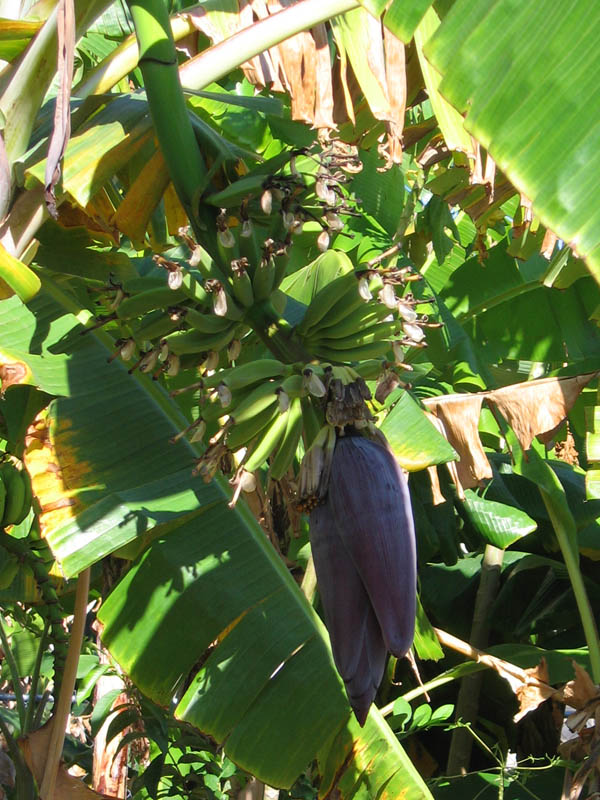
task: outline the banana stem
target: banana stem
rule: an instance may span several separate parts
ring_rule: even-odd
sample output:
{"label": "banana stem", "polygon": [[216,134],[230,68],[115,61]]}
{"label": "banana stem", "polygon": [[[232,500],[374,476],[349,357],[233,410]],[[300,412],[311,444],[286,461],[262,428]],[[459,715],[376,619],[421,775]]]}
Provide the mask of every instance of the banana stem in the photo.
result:
{"label": "banana stem", "polygon": [[86,615],[90,581],[90,568],[80,573],[77,584],[74,609],[74,616],[65,668],[60,692],[53,715],[52,728],[43,778],[40,791],[40,797],[44,800],[53,800],[57,774],[63,747],[68,718],[70,712],[72,695],[75,685],[77,669],[83,638]]}
{"label": "banana stem", "polygon": [[129,5],[135,27],[140,56],[139,65],[142,72],[149,106],[157,137],[176,191],[188,216],[197,239],[204,240],[208,219],[202,221],[194,205],[207,182],[207,170],[195,138],[179,79],[177,56],[165,0],[129,0]]}
{"label": "banana stem", "polygon": [[302,345],[292,337],[292,327],[278,313],[270,301],[266,300],[255,304],[248,309],[245,315],[245,321],[253,328],[257,335],[269,350],[284,363],[294,363],[299,361],[308,362],[311,358]]}
{"label": "banana stem", "polygon": [[[487,646],[490,627],[490,610],[498,591],[500,572],[504,554],[502,550],[488,544],[485,549],[481,567],[481,576],[475,602],[470,639],[470,644],[481,650]],[[483,673],[464,676],[461,682],[456,707],[456,720],[462,720],[469,723],[476,723]],[[452,734],[447,767],[447,774],[457,774],[463,769],[468,769],[474,740],[465,728],[456,728]]]}

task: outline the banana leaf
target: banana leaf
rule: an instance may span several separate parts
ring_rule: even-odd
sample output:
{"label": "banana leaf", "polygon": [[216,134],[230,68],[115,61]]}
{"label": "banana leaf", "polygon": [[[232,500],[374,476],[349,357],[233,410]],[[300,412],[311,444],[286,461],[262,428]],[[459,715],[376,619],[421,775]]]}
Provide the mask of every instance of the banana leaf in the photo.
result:
{"label": "banana leaf", "polygon": [[516,5],[508,0],[457,0],[434,35],[425,46],[425,55],[443,76],[439,91],[465,118],[465,128],[488,150],[498,166],[522,193],[529,198],[542,222],[584,257],[597,280],[600,275],[600,210],[596,176],[600,163],[600,155],[594,145],[597,128],[597,115],[589,99],[598,79],[597,46],[595,32],[600,21],[600,7],[590,0],[578,0],[570,5],[568,14],[552,0]]}
{"label": "banana leaf", "polygon": [[55,284],[45,287],[27,308],[15,297],[0,303],[0,336],[7,351],[18,352],[25,365],[42,363],[50,376],[45,389],[61,389],[45,410],[48,436],[38,451],[46,451],[63,483],[53,488],[75,501],[54,518],[52,509],[42,513],[42,530],[65,574],[72,575],[123,545],[141,543],[142,554],[103,604],[104,641],[115,659],[150,698],[167,706],[177,696],[177,715],[218,738],[235,761],[269,784],[288,787],[315,757],[324,780],[347,798],[376,796],[384,787],[395,796],[426,798],[431,795],[390,729],[374,708],[363,730],[353,721],[341,681],[333,665],[326,630],[242,501],[232,511],[225,481],[204,484],[190,475],[195,452],[188,443],[169,444],[169,439],[183,423],[180,411],[161,386],[142,376],[131,376],[119,362],[107,363],[111,339],[99,330],[81,336],[86,313]]}

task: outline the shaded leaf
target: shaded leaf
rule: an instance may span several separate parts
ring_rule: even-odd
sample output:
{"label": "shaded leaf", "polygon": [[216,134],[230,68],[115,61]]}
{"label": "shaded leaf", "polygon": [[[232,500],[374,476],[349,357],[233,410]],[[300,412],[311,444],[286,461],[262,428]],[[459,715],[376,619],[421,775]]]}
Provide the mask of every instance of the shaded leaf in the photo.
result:
{"label": "shaded leaf", "polygon": [[501,549],[505,549],[523,537],[537,529],[537,523],[524,512],[512,506],[490,500],[479,496],[471,490],[467,490],[463,501],[464,507],[473,525],[487,543],[491,544]]}

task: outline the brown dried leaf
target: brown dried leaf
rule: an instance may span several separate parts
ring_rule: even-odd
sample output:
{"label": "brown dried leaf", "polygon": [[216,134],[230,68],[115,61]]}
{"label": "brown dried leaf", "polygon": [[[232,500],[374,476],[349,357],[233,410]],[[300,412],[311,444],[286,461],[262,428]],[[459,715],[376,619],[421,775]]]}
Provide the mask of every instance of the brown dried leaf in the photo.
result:
{"label": "brown dried leaf", "polygon": [[503,659],[489,654],[456,637],[441,629],[433,628],[441,644],[493,669],[504,679],[508,682],[511,688],[520,700],[520,710],[514,717],[515,723],[548,698],[557,694],[557,690],[548,684],[548,674],[544,659],[536,668],[524,669]]}
{"label": "brown dried leaf", "polygon": [[[42,782],[50,740],[52,725],[52,719],[41,728],[25,737],[19,739],[18,744],[23,753],[26,762],[38,785]],[[64,766],[60,765],[57,774],[54,797],[61,800],[119,800],[112,796],[95,792],[78,779],[68,774]]]}
{"label": "brown dried leaf", "polygon": [[390,160],[394,163],[402,163],[402,140],[407,98],[407,90],[405,52],[404,43],[395,36],[388,28],[384,27],[385,66],[388,95],[390,107],[390,117],[386,125],[388,136],[388,145],[387,149]]}
{"label": "brown dried leaf", "polygon": [[528,450],[535,435],[543,442],[549,442],[573,406],[580,392],[599,373],[595,372],[566,378],[548,378],[507,386],[486,394],[486,400],[494,405],[506,420],[517,436],[523,450]]}
{"label": "brown dried leaf", "polygon": [[[316,50],[315,43],[309,31],[304,31],[281,42],[278,46],[278,50],[284,72],[290,89],[292,118],[312,124],[314,120],[314,111],[316,88]],[[290,5],[294,4],[296,0],[269,0],[268,9],[271,14],[276,13]]]}
{"label": "brown dried leaf", "polygon": [[548,260],[550,260],[555,246],[558,239],[557,235],[550,230],[546,230],[540,251],[542,256]]}
{"label": "brown dried leaf", "polygon": [[482,480],[492,478],[492,470],[479,439],[478,426],[483,394],[458,394],[425,399],[424,406],[443,423],[446,438],[460,456],[457,466],[458,479],[462,488],[471,488],[479,486]]}
{"label": "brown dried leaf", "polygon": [[519,701],[519,711],[515,718],[516,722],[528,713],[536,708],[547,699],[557,692],[549,684],[549,674],[546,660],[543,657],[540,663],[537,667],[524,670],[526,677],[524,682],[516,688],[516,694]]}
{"label": "brown dried leaf", "polygon": [[333,118],[334,101],[333,94],[333,85],[329,44],[326,27],[323,23],[311,29],[315,45],[316,89],[314,116],[314,127],[318,129],[325,128],[336,128]]}
{"label": "brown dried leaf", "polygon": [[575,673],[575,678],[564,686],[561,693],[561,700],[574,708],[580,710],[593,700],[600,700],[600,691],[599,687],[595,685],[586,670],[573,660],[572,661]]}
{"label": "brown dried leaf", "polygon": [[74,52],[76,35],[75,22],[74,0],[59,0],[57,10],[58,64],[57,68],[60,82],[56,100],[53,131],[50,138],[48,154],[45,172],[45,194],[46,204],[51,215],[57,217],[55,187],[60,177],[61,171],[60,165],[70,134],[71,127],[70,120],[70,99],[73,76]]}
{"label": "brown dried leaf", "polygon": [[441,490],[437,468],[436,466],[431,466],[427,468],[431,483],[433,505],[435,506],[443,504],[446,500]]}

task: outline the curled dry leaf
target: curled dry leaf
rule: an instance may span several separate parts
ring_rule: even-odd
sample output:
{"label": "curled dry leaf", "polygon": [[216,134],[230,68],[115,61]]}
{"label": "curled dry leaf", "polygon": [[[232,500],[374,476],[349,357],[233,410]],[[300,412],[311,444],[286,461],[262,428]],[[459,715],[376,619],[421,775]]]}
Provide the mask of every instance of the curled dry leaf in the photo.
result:
{"label": "curled dry leaf", "polygon": [[[23,753],[26,762],[38,785],[42,783],[52,728],[50,720],[46,725],[25,737],[18,740],[18,744]],[[63,800],[119,800],[113,796],[99,793],[94,791],[77,778],[69,774],[61,763],[58,769],[54,797]]]}
{"label": "curled dry leaf", "polygon": [[[334,129],[337,121],[354,120],[354,107],[350,83],[355,84],[355,75],[366,74],[380,86],[377,91],[361,87],[374,117],[386,123],[388,139],[386,155],[391,163],[400,163],[402,154],[401,142],[406,98],[406,82],[404,60],[404,45],[376,19],[360,7],[349,13],[364,16],[364,22],[355,26],[352,35],[361,39],[360,44],[349,38],[353,46],[346,49],[343,40],[336,42],[337,57],[333,64],[326,24],[322,23],[285,40],[241,65],[246,78],[255,85],[291,95],[292,118],[304,121],[319,129]],[[196,29],[203,33],[216,45],[240,31],[256,25],[270,16],[296,4],[294,0],[238,0],[238,12],[198,6],[185,13]],[[346,107],[341,119],[334,119],[334,82],[343,88]],[[204,57],[202,52],[196,58]]]}
{"label": "curled dry leaf", "polygon": [[513,721],[517,722],[547,699],[557,695],[557,690],[547,683],[548,677],[547,668],[543,659],[539,666],[531,669],[524,669],[505,660],[489,654],[456,637],[441,629],[433,628],[441,644],[454,650],[477,662],[481,663],[494,670],[504,679],[508,682],[512,690],[519,699],[520,708]]}
{"label": "curled dry leaf", "polygon": [[[510,385],[494,391],[469,394],[458,394],[424,399],[423,404],[428,412],[428,417],[459,454],[459,461],[448,463],[448,468],[461,498],[464,489],[477,487],[484,481],[492,477],[492,470],[479,438],[478,425],[482,401],[486,400],[492,411],[497,411],[504,417],[517,436],[523,450],[527,451],[536,435],[542,442],[549,442],[572,408],[580,392],[599,372],[594,372],[577,376],[558,378],[547,378]],[[439,502],[439,484],[430,469],[434,504]]]}
{"label": "curled dry leaf", "polygon": [[513,385],[485,394],[485,398],[490,405],[501,413],[517,436],[523,450],[527,450],[536,436],[543,442],[549,442],[572,408],[580,392],[599,372],[564,378],[548,378]]}
{"label": "curled dry leaf", "polygon": [[478,426],[480,412],[483,399],[483,394],[458,394],[425,399],[424,404],[426,409],[442,423],[443,429],[436,424],[459,455],[460,459],[456,465],[458,481],[462,489],[478,487],[483,480],[492,478],[492,470],[479,439]]}

